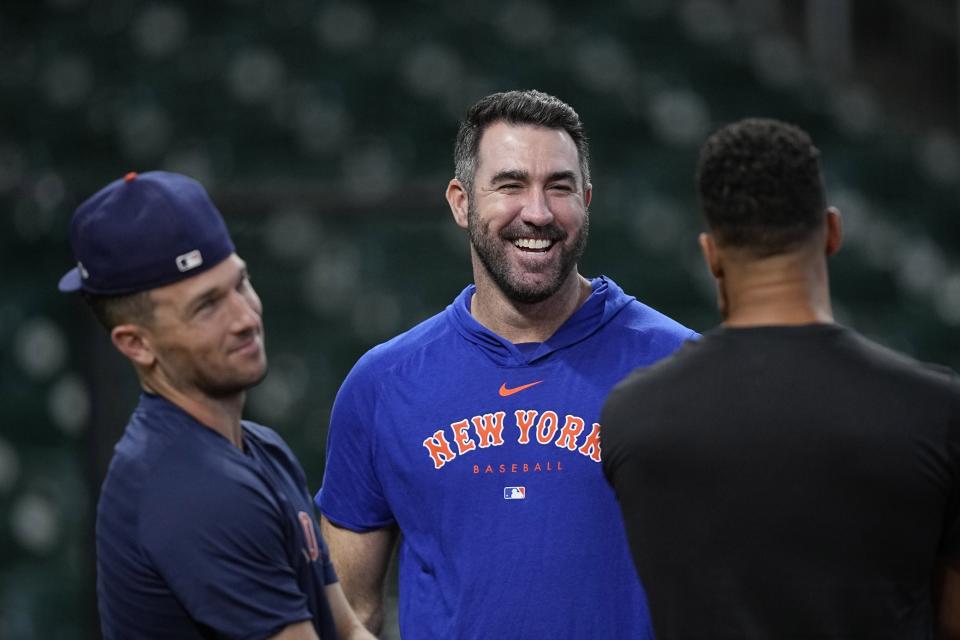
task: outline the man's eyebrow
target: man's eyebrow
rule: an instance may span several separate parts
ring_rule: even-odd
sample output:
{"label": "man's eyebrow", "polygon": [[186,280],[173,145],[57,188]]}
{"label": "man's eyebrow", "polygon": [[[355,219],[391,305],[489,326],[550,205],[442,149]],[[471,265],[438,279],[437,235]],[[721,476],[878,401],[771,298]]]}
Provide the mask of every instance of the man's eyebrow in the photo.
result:
{"label": "man's eyebrow", "polygon": [[209,299],[214,299],[220,295],[222,287],[218,285],[212,285],[212,286],[204,290],[191,298],[185,307],[187,313],[192,313],[204,302]]}
{"label": "man's eyebrow", "polygon": [[502,170],[493,175],[490,181],[492,183],[497,183],[497,182],[513,180],[520,181],[525,181],[529,179],[529,173],[525,171],[515,169],[513,170]]}
{"label": "man's eyebrow", "polygon": [[[191,298],[185,307],[188,314],[192,314],[204,301],[215,299],[222,295],[225,288],[223,284],[214,284]],[[237,286],[245,279],[249,277],[246,267],[244,266],[238,271],[234,284],[228,286]]]}
{"label": "man's eyebrow", "polygon": [[570,180],[576,183],[577,181],[577,175],[574,171],[568,170],[563,170],[554,172],[548,175],[548,181],[552,182],[553,181]]}
{"label": "man's eyebrow", "polygon": [[[530,179],[530,175],[527,171],[514,169],[515,170],[502,170],[493,175],[491,179],[491,183],[496,183],[504,181],[519,181],[524,182]],[[567,180],[577,183],[577,173],[571,170],[563,170],[549,173],[546,181],[551,182]]]}

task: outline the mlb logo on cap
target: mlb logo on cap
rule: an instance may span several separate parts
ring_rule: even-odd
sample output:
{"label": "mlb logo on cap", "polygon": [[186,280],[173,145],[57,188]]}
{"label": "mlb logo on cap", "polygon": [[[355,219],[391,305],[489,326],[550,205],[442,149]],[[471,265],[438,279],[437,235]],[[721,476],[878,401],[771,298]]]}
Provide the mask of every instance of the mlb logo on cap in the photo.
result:
{"label": "mlb logo on cap", "polygon": [[177,257],[176,262],[178,268],[181,272],[185,272],[195,268],[203,264],[203,257],[199,250],[195,250]]}
{"label": "mlb logo on cap", "polygon": [[504,487],[504,500],[521,500],[525,499],[525,487],[519,486],[513,487]]}
{"label": "mlb logo on cap", "polygon": [[174,173],[155,171],[141,174],[132,172],[106,186],[78,207],[71,221],[70,240],[77,266],[61,278],[58,289],[66,292],[79,290],[100,295],[123,295],[160,287],[194,275],[213,267],[234,253],[235,248],[221,215],[202,186],[191,178]]}

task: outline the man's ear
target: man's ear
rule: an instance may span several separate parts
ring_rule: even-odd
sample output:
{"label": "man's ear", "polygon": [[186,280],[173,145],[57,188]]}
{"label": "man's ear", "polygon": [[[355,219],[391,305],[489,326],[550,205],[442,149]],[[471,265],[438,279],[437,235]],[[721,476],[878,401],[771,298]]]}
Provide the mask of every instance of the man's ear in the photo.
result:
{"label": "man's ear", "polygon": [[148,367],[154,363],[156,356],[152,348],[148,334],[143,327],[135,324],[121,324],[114,327],[110,334],[111,340],[116,348],[136,365]]}
{"label": "man's ear", "polygon": [[469,195],[460,181],[455,178],[448,183],[445,195],[455,221],[457,225],[464,229],[468,228],[468,217]]}
{"label": "man's ear", "polygon": [[588,208],[592,199],[592,183],[586,183],[584,190],[584,208]]}
{"label": "man's ear", "polygon": [[826,214],[826,233],[825,252],[828,257],[834,255],[840,248],[842,244],[842,224],[840,212],[836,207],[828,207]]}
{"label": "man's ear", "polygon": [[719,254],[713,236],[706,232],[701,232],[698,238],[698,241],[706,264],[712,275],[718,279],[723,277],[723,268],[719,258]]}

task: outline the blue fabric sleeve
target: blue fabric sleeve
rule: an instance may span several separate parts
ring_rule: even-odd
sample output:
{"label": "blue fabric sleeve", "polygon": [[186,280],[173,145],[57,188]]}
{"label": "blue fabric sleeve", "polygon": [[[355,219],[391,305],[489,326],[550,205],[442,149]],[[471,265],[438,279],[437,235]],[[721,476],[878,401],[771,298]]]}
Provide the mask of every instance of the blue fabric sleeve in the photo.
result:
{"label": "blue fabric sleeve", "polygon": [[367,354],[358,363],[346,378],[338,393],[332,410],[327,445],[327,456],[323,484],[315,499],[322,514],[336,525],[356,531],[368,531],[388,527],[395,521],[376,472],[374,429],[377,381],[370,366],[371,354]]}
{"label": "blue fabric sleeve", "polygon": [[263,638],[276,634],[287,625],[312,618],[305,595],[300,589],[290,556],[288,526],[271,491],[246,470],[225,460],[223,474],[210,473],[185,461],[181,464],[163,466],[144,492],[139,532],[145,552],[190,616],[200,624],[215,630],[217,637],[244,639]]}

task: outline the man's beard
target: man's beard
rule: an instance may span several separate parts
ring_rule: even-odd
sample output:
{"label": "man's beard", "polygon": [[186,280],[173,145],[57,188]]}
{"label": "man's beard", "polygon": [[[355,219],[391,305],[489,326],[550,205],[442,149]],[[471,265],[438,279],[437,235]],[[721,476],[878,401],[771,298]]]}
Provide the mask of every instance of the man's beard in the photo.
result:
{"label": "man's beard", "polygon": [[208,397],[218,399],[228,398],[247,391],[256,386],[266,377],[268,370],[266,365],[258,376],[245,379],[215,378],[208,376],[201,372],[196,372],[194,378],[194,385]]}
{"label": "man's beard", "polygon": [[[488,223],[481,223],[472,197],[468,204],[468,230],[471,243],[481,262],[497,286],[508,299],[520,303],[530,304],[542,302],[556,293],[579,261],[585,249],[589,230],[589,214],[585,211],[584,222],[571,247],[567,248],[562,244],[567,238],[567,234],[554,224],[543,227],[535,227],[520,222],[503,229],[498,237],[492,237]],[[503,244],[503,240],[512,241],[523,237],[549,240],[557,244],[550,251],[560,251],[560,260],[550,267],[553,272],[546,281],[538,284],[529,284],[513,273],[506,253],[509,249]]]}
{"label": "man's beard", "polygon": [[164,367],[169,378],[201,391],[207,398],[218,399],[229,398],[245,392],[257,385],[266,377],[268,368],[264,341],[261,346],[263,350],[263,368],[252,368],[248,370],[226,366],[211,367],[201,359],[193,358],[181,348],[172,350],[166,354]]}

